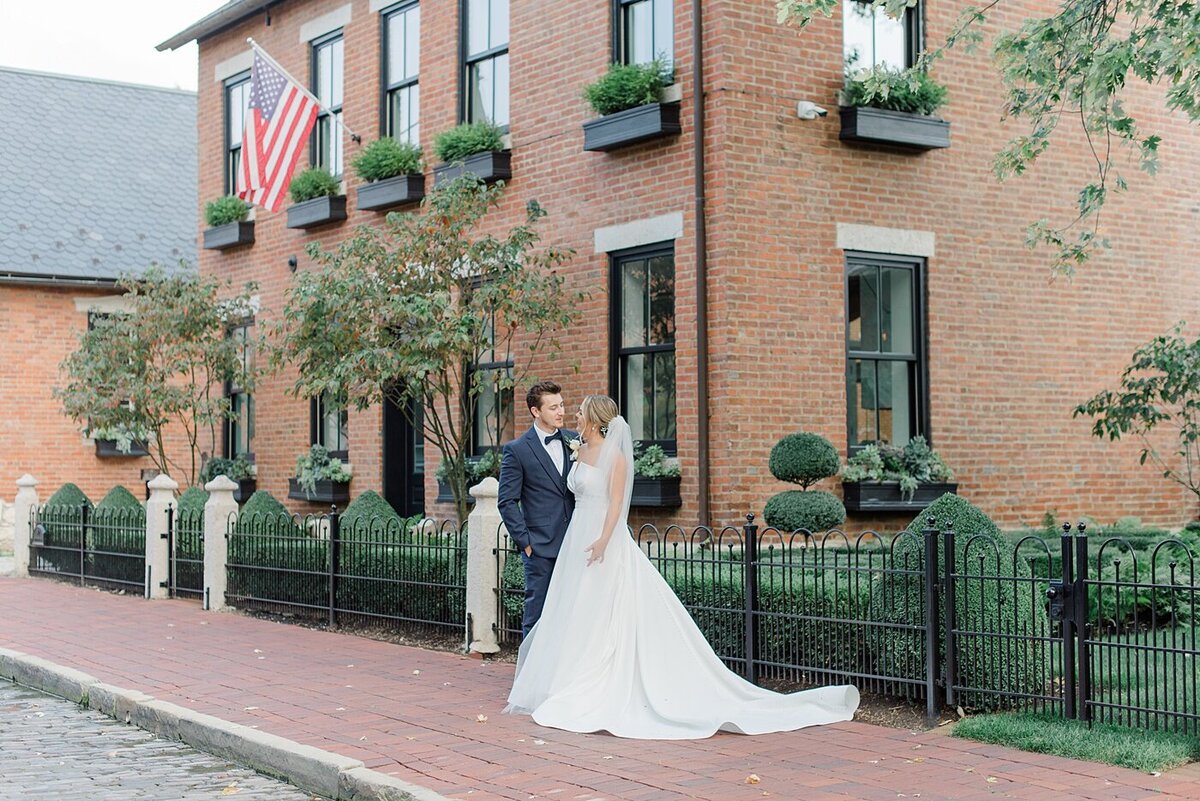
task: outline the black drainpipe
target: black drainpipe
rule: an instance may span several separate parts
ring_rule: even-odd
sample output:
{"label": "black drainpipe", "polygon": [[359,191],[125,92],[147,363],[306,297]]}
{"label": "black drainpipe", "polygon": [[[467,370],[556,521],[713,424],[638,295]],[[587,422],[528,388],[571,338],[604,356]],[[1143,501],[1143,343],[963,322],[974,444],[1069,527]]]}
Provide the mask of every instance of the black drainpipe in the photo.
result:
{"label": "black drainpipe", "polygon": [[703,59],[703,47],[702,0],[692,0],[693,145],[695,205],[696,257],[696,312],[697,334],[696,352],[697,366],[697,411],[699,510],[699,525],[708,526],[711,521],[709,477],[708,333],[706,228],[705,217],[705,179]]}

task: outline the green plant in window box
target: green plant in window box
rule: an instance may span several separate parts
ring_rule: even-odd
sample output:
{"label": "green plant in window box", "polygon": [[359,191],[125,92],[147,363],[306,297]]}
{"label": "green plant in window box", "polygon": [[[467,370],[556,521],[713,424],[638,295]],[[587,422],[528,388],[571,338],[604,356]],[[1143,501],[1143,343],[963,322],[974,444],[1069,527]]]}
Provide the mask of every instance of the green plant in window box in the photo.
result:
{"label": "green plant in window box", "polygon": [[324,481],[343,483],[351,481],[351,474],[340,460],[331,456],[327,448],[318,444],[313,444],[307,454],[298,457],[296,465],[296,482],[309,495],[316,493],[317,482]]}
{"label": "green plant in window box", "polygon": [[954,480],[953,473],[939,454],[933,450],[923,436],[913,436],[903,448],[880,443],[868,445],[851,457],[842,471],[842,482],[879,481],[895,481],[899,483],[903,497],[910,500],[920,484],[950,482]]}
{"label": "green plant in window box", "polygon": [[635,457],[634,468],[635,477],[652,479],[663,478],[676,478],[681,476],[681,470],[678,462],[669,460],[661,446],[657,445],[648,445]]}
{"label": "green plant in window box", "polygon": [[422,173],[421,149],[417,146],[388,137],[371,142],[352,160],[352,166],[357,176],[363,181],[374,182],[399,176]]}
{"label": "green plant in window box", "polygon": [[205,484],[222,474],[235,482],[250,478],[254,475],[253,466],[244,455],[240,455],[235,458],[214,457],[207,460],[200,472],[200,482]]}
{"label": "green plant in window box", "polygon": [[136,445],[142,449],[154,434],[147,428],[138,428],[119,425],[85,429],[85,433],[95,440],[113,442],[121,453],[130,453]]}
{"label": "green plant in window box", "polygon": [[337,197],[341,192],[340,181],[326,169],[321,167],[311,167],[294,176],[289,186],[289,193],[294,203],[300,203],[322,197]]}
{"label": "green plant in window box", "polygon": [[222,197],[207,203],[205,207],[205,219],[208,226],[213,228],[235,222],[245,221],[249,215],[250,207],[246,202],[239,198],[231,195]]}
{"label": "green plant in window box", "polygon": [[637,107],[659,102],[660,93],[663,88],[673,83],[673,67],[658,60],[643,64],[613,64],[604,76],[585,87],[583,95],[597,114],[604,116]]}
{"label": "green plant in window box", "polygon": [[947,89],[922,70],[898,70],[882,66],[847,73],[846,82],[841,94],[841,105],[845,107],[874,108],[930,116],[946,102]]}
{"label": "green plant in window box", "polygon": [[499,152],[504,150],[503,133],[499,127],[489,122],[462,123],[456,127],[438,134],[434,141],[434,152],[439,161],[447,164],[461,161],[473,155],[489,152]]}

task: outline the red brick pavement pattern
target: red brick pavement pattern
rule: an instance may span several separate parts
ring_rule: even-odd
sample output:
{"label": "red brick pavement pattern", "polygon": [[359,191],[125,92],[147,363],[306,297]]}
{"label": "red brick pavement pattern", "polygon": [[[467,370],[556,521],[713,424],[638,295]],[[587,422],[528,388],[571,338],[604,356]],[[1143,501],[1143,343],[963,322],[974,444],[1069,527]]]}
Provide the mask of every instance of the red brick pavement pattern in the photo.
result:
{"label": "red brick pavement pattern", "polygon": [[[768,798],[809,801],[913,799],[967,801],[1004,798],[1121,799],[1141,801],[1200,798],[1200,782],[1192,768],[1158,777],[1125,770],[953,739],[935,732],[917,733],[854,722],[784,734],[749,737],[725,733],[703,741],[653,742],[559,732],[501,713],[513,666],[255,619],[235,613],[210,613],[187,601],[149,602],[41,580],[0,579],[0,645],[85,671],[104,681],[364,761],[368,766],[455,798],[477,800],[542,798],[619,801],[757,801]],[[759,776],[758,784],[745,783],[750,773]]]}

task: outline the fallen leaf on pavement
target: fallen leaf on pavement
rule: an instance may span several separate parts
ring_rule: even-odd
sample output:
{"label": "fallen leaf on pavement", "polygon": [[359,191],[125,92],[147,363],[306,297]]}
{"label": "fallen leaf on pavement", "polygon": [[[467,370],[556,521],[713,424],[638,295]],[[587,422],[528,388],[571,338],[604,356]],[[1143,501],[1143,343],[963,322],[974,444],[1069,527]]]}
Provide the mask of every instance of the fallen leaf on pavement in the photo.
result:
{"label": "fallen leaf on pavement", "polygon": [[992,784],[998,783],[998,779],[995,777],[990,776],[986,778],[986,782]]}
{"label": "fallen leaf on pavement", "polygon": [[475,720],[479,723],[485,723],[488,721],[488,717],[480,713]]}
{"label": "fallen leaf on pavement", "polygon": [[231,785],[224,788],[221,793],[222,795],[227,796],[239,793],[241,789],[233,785]]}
{"label": "fallen leaf on pavement", "polygon": [[761,781],[759,776],[755,774],[750,774],[745,778],[744,783],[749,785],[753,785],[757,784]]}

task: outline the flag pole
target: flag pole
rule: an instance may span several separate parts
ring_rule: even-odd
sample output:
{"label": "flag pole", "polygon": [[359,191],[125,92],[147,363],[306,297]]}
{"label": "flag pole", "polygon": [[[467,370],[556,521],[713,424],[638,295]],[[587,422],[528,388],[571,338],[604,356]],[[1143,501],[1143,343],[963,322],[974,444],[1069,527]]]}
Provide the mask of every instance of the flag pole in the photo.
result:
{"label": "flag pole", "polygon": [[[288,78],[297,88],[320,108],[324,110],[332,116],[332,112],[313,93],[306,89],[302,83],[297,80],[259,45],[252,37],[247,37],[246,41],[250,44],[255,52],[260,55],[276,69]],[[346,134],[356,143],[361,144],[362,140],[361,136],[351,130],[338,118],[333,118],[334,122],[341,127]]]}

